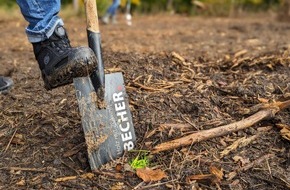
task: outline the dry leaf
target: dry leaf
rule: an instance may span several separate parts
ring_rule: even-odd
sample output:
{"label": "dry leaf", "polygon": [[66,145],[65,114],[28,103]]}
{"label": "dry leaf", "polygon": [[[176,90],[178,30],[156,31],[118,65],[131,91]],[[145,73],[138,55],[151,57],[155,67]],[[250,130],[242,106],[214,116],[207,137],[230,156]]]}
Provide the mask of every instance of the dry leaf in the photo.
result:
{"label": "dry leaf", "polygon": [[117,164],[115,167],[115,169],[117,172],[121,172],[123,170],[123,166],[121,164]]}
{"label": "dry leaf", "polygon": [[26,184],[25,180],[23,179],[20,180],[20,181],[16,183],[16,185],[21,186],[25,186]]}
{"label": "dry leaf", "polygon": [[285,124],[279,123],[280,124],[276,124],[276,128],[277,126],[280,130],[281,128],[280,133],[282,136],[284,138],[290,141],[290,126],[289,126]]}
{"label": "dry leaf", "polygon": [[136,173],[138,177],[142,179],[144,182],[157,181],[158,181],[166,177],[167,177],[167,176],[164,171],[163,171],[159,169],[155,170],[148,168],[138,168],[140,169],[136,169]]}
{"label": "dry leaf", "polygon": [[210,169],[210,173],[214,175],[215,175],[216,179],[215,181],[214,179],[214,182],[218,182],[218,183],[223,179],[223,175],[224,175],[222,170],[220,170],[216,167],[215,166],[211,166]]}
{"label": "dry leaf", "polygon": [[290,129],[286,127],[284,127],[284,128],[280,130],[280,132],[283,138],[288,140],[289,142],[290,140]]}

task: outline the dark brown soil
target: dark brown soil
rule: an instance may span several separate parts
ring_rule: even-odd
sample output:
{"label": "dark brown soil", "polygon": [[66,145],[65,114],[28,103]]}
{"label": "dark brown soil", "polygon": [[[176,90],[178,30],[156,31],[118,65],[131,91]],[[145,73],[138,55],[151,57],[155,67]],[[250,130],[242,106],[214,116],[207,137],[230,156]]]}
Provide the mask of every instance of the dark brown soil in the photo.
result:
{"label": "dark brown soil", "polygon": [[[279,126],[290,127],[290,108],[279,111],[273,118],[261,122],[247,129],[198,143],[148,156],[150,160],[149,168],[162,169],[168,177],[156,182],[144,183],[134,172],[126,169],[129,162],[137,156],[138,152],[128,153],[122,158],[107,164],[92,176],[82,175],[91,172],[88,164],[86,147],[73,85],[69,85],[50,91],[44,89],[42,79],[30,45],[24,33],[26,22],[21,18],[10,20],[2,19],[0,27],[1,34],[0,49],[0,74],[12,77],[15,84],[9,94],[0,96],[0,189],[221,189],[290,189],[290,142],[281,136]],[[290,23],[277,21],[271,14],[238,18],[216,18],[186,17],[173,15],[135,16],[131,27],[126,26],[122,16],[117,25],[101,25],[103,57],[107,73],[118,70],[123,72],[132,111],[137,138],[136,150],[149,150],[156,145],[205,129],[209,129],[241,120],[254,113],[253,106],[276,101],[290,100],[290,62],[289,55]],[[87,44],[84,18],[65,18],[66,27],[73,46]],[[211,174],[211,167],[223,172],[222,179],[196,180],[196,175]],[[221,157],[221,151],[245,137],[244,144],[232,149],[227,155]],[[163,128],[159,126],[168,124],[184,124],[187,128]],[[76,176],[76,178],[57,182],[56,178]]]}

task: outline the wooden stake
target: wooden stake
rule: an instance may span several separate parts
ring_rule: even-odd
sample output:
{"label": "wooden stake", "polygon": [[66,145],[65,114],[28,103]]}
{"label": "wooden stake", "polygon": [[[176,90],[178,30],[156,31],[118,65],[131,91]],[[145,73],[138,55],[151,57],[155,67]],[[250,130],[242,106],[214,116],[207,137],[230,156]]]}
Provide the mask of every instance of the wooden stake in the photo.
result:
{"label": "wooden stake", "polygon": [[209,139],[225,135],[244,129],[248,128],[261,121],[267,118],[271,118],[274,117],[277,112],[286,108],[290,107],[290,100],[286,100],[288,101],[281,102],[277,102],[266,104],[262,107],[265,108],[261,110],[249,117],[237,122],[230,124],[211,129],[207,130],[202,130],[184,137],[179,138],[174,140],[159,144],[152,149],[151,153],[155,154],[156,153],[180,147],[189,145]]}

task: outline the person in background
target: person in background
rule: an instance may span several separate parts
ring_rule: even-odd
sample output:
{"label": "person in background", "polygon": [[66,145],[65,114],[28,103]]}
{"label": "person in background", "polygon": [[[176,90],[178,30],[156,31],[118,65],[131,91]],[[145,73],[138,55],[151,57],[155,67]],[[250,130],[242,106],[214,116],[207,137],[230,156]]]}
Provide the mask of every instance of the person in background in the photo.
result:
{"label": "person in background", "polygon": [[0,94],[3,94],[8,92],[9,90],[13,85],[13,81],[12,79],[8,77],[0,76]]}
{"label": "person in background", "polygon": [[126,23],[129,27],[130,26],[133,24],[132,21],[132,15],[135,9],[141,4],[140,0],[121,0],[121,6],[124,10]]}
{"label": "person in background", "polygon": [[126,8],[125,15],[126,23],[129,27],[130,26],[132,25],[132,21],[131,8],[131,0],[127,0],[126,4]]}
{"label": "person in background", "polygon": [[116,16],[117,10],[120,4],[120,0],[113,0],[111,5],[110,6],[107,10],[106,13],[102,18],[103,23],[105,24],[109,24],[111,18],[112,23],[115,24],[117,23]]}
{"label": "person in background", "polygon": [[[65,29],[63,20],[58,16],[61,6],[61,1],[59,0],[17,0],[17,4],[19,5],[21,12],[26,21],[28,21],[28,25],[26,29],[26,32],[28,39],[31,43],[33,48],[34,54],[40,68],[45,87],[48,90],[72,83],[74,78],[88,76],[95,70],[97,63],[97,59],[93,51],[88,47],[72,47]],[[8,86],[3,83],[7,79],[1,79],[4,86]]]}

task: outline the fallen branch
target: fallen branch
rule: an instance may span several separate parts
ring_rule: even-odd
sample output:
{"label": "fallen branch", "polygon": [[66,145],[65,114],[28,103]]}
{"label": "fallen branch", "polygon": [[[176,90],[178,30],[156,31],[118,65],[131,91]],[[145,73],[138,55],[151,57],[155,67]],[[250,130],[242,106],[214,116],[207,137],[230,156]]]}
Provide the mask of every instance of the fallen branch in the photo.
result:
{"label": "fallen branch", "polygon": [[174,140],[159,144],[152,149],[151,153],[156,153],[164,151],[169,150],[183,146],[189,145],[209,139],[225,135],[244,129],[248,128],[261,121],[267,118],[270,118],[274,117],[276,113],[286,108],[290,107],[290,100],[286,100],[288,101],[281,102],[277,102],[266,104],[264,105],[262,110],[261,110],[249,117],[237,122],[230,124],[211,129],[207,130],[202,130],[184,137],[179,138]]}

